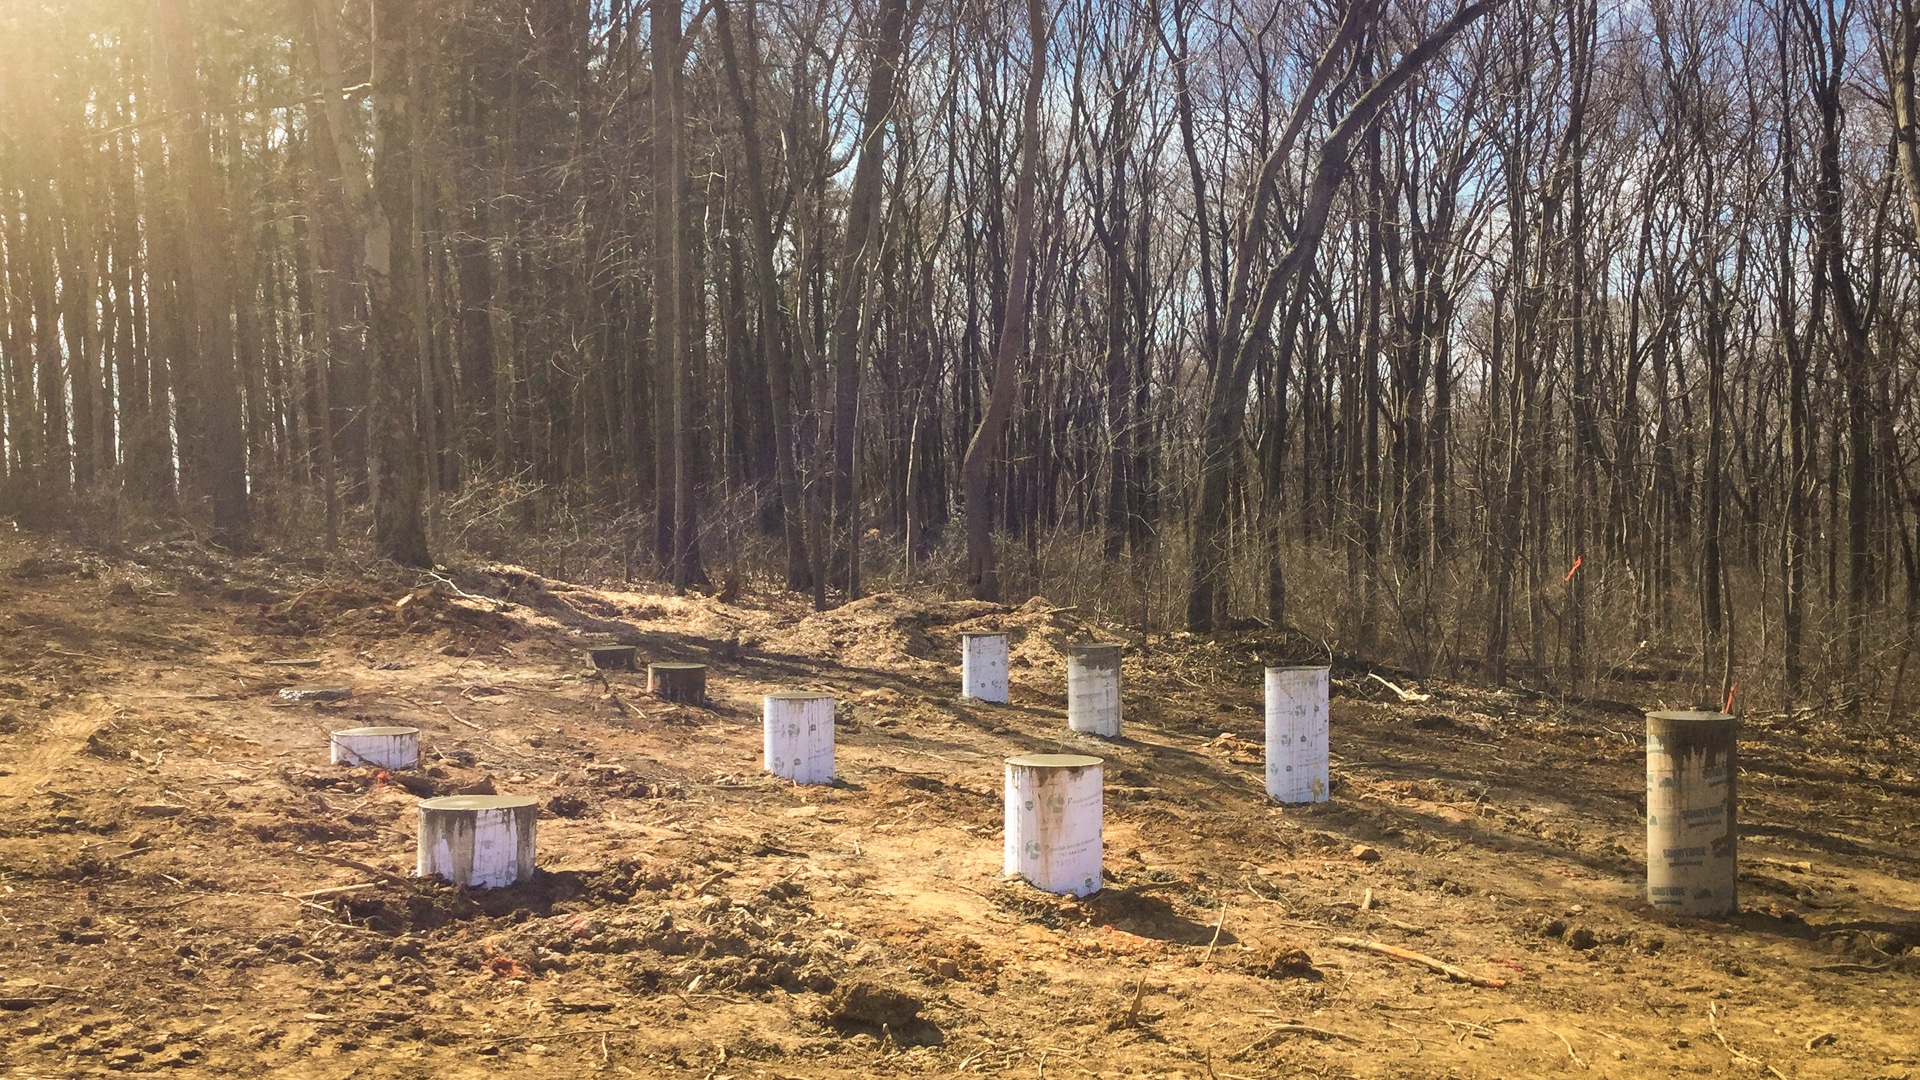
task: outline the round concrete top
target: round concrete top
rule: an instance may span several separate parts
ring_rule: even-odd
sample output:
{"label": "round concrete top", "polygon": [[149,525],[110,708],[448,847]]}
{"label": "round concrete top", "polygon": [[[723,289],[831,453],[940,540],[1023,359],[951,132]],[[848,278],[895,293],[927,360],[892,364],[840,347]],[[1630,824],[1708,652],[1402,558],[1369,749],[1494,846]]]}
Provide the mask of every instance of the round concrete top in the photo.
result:
{"label": "round concrete top", "polygon": [[417,735],[419,729],[411,727],[399,727],[371,726],[336,730],[331,733],[335,736],[367,736],[371,737],[386,736]]}
{"label": "round concrete top", "polygon": [[1048,753],[1031,753],[1005,759],[1007,765],[1030,768],[1083,768],[1103,765],[1103,759],[1091,755]]}
{"label": "round concrete top", "polygon": [[1079,651],[1118,651],[1124,648],[1124,642],[1080,642],[1078,643],[1071,643],[1066,647],[1070,652]]}
{"label": "round concrete top", "polygon": [[1735,718],[1729,713],[1707,710],[1672,710],[1670,711],[1650,711],[1646,713],[1647,719],[1681,722],[1698,722],[1702,723],[1731,721]]}
{"label": "round concrete top", "polygon": [[1328,664],[1277,664],[1266,666],[1265,670],[1270,672],[1283,671],[1331,671]]}
{"label": "round concrete top", "polygon": [[825,692],[801,691],[780,691],[764,695],[765,699],[784,701],[799,701],[832,700],[833,694]]}
{"label": "round concrete top", "polygon": [[648,664],[649,669],[677,670],[683,670],[704,669],[708,666],[700,663],[682,662],[657,662]]}
{"label": "round concrete top", "polygon": [[989,637],[1003,637],[1007,635],[1007,631],[1002,630],[998,631],[965,631],[959,635],[964,638]]}
{"label": "round concrete top", "polygon": [[536,806],[538,801],[528,796],[498,795],[456,795],[423,800],[418,804],[422,810],[449,811],[509,810]]}

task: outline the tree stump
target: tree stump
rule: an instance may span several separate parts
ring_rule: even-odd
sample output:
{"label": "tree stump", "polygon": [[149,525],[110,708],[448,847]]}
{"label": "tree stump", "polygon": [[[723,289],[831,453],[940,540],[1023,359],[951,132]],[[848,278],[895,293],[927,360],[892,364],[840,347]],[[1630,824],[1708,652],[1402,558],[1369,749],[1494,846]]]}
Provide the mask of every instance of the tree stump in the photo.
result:
{"label": "tree stump", "polygon": [[655,663],[648,666],[648,691],[666,700],[687,704],[705,706],[707,665],[694,663]]}
{"label": "tree stump", "polygon": [[596,668],[607,670],[621,670],[632,671],[636,669],[636,647],[629,645],[599,645],[588,646],[586,650]]}

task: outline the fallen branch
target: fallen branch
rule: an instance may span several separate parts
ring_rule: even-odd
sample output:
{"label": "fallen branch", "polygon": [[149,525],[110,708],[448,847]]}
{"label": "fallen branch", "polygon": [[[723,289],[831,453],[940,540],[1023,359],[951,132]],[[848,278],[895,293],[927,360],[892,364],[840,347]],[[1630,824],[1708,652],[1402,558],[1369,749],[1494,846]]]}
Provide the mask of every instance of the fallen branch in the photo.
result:
{"label": "fallen branch", "polygon": [[1507,980],[1476,975],[1456,966],[1415,951],[1371,940],[1337,936],[1330,939],[1330,943],[1339,947],[1372,952],[1424,966],[1455,981],[1465,982],[1476,986],[1499,989],[1508,986]]}
{"label": "fallen branch", "polygon": [[496,598],[479,596],[464,591],[448,577],[429,571],[424,571],[425,576],[429,577],[459,597],[468,600],[493,605],[492,610],[499,611],[505,602]]}
{"label": "fallen branch", "polygon": [[1432,695],[1406,690],[1374,673],[1369,673],[1368,677],[1384,686],[1398,696],[1402,703],[1425,703],[1432,701]]}
{"label": "fallen branch", "polygon": [[649,637],[631,624],[622,621],[599,618],[582,611],[551,591],[534,575],[516,571],[512,575],[521,579],[508,581],[510,588],[519,590],[515,600],[572,629],[610,636],[616,644],[635,646],[649,645]]}

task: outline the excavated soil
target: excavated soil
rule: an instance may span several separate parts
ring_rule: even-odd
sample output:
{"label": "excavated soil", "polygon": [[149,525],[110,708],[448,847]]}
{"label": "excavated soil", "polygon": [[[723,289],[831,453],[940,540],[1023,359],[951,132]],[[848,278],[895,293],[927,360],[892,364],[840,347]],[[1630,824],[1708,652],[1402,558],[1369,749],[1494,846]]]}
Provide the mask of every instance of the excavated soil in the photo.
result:
{"label": "excavated soil", "polygon": [[[1882,731],[1870,747],[1816,712],[1744,718],[1741,913],[1724,923],[1663,918],[1641,902],[1643,762],[1637,707],[1665,704],[1650,684],[1631,702],[1560,703],[1522,692],[1423,682],[1429,702],[1405,703],[1351,661],[1335,662],[1332,801],[1307,808],[1274,806],[1261,791],[1261,663],[1309,659],[1305,644],[1265,635],[1206,640],[1088,624],[1038,598],[1020,607],[879,595],[818,615],[790,597],[714,600],[574,587],[507,566],[432,575],[227,558],[179,543],[102,556],[11,533],[0,547],[0,1072],[16,1078],[122,1074],[312,1077],[687,1076],[707,1080],[878,1075],[1215,1077],[1920,1076],[1920,794],[1909,739]],[[1106,889],[1082,901],[1001,878],[1002,759],[1029,751],[1091,752],[1106,758]],[[508,889],[471,891],[410,879],[418,798],[487,788],[540,800],[538,876]],[[801,789],[760,771],[759,695],[783,687],[836,694],[840,783]],[[1062,645],[1097,638],[1126,640],[1126,738],[1105,744],[1066,730]],[[642,659],[709,662],[710,708],[668,704],[645,693],[644,673],[595,672],[581,648],[610,637],[638,643]],[[398,723],[422,729],[423,769],[389,773],[327,764],[331,728]],[[992,628],[1011,632],[1013,703],[1002,708],[956,698],[959,633]],[[1381,941],[1457,966],[1479,984],[1335,941]],[[337,687],[343,700],[288,700],[280,691]]]}

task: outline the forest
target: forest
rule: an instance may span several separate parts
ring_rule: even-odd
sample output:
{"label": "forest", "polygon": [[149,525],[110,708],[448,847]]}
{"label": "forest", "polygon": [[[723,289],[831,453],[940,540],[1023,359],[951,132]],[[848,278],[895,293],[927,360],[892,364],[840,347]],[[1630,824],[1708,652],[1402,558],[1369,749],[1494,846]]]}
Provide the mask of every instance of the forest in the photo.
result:
{"label": "forest", "polygon": [[1296,3],[706,3],[326,3],[9,3],[11,51],[0,104],[0,510],[22,520],[177,521],[228,544],[361,533],[408,565],[464,548],[703,587],[746,576],[810,594],[818,608],[901,585],[1088,601],[1153,627],[1290,626],[1428,671],[1577,689],[1632,670],[1684,670],[1707,702],[1733,690],[1897,712],[1920,612],[1914,437],[1916,184],[1913,5],[1731,0]]}
{"label": "forest", "polygon": [[[1917,1067],[1909,1004],[1920,951],[1920,75],[1919,0],[0,0],[0,1072],[10,1075],[555,1076],[1455,1077],[1704,1075],[1894,1079]],[[1090,864],[1063,888],[1020,861],[1035,805],[1066,776],[1092,782]],[[510,870],[476,870],[484,814],[512,831]],[[1725,878],[1681,900],[1698,865]]]}

